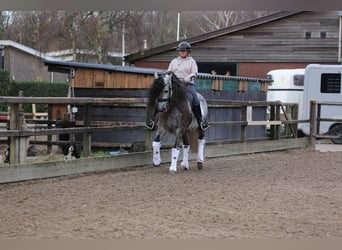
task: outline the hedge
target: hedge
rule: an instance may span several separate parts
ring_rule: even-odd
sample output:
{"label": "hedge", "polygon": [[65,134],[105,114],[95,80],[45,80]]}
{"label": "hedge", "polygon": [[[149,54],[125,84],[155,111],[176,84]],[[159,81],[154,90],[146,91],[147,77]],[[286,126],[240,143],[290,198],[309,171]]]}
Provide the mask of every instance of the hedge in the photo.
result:
{"label": "hedge", "polygon": [[[0,70],[0,96],[19,96],[19,91],[23,91],[23,95],[26,97],[66,97],[68,93],[68,89],[69,85],[66,83],[53,83],[47,82],[17,81],[9,81],[9,72],[6,70]],[[32,112],[31,105],[24,105],[24,112]],[[37,112],[44,112],[44,108],[43,105],[37,105]],[[7,111],[7,105],[0,104],[0,111]]]}

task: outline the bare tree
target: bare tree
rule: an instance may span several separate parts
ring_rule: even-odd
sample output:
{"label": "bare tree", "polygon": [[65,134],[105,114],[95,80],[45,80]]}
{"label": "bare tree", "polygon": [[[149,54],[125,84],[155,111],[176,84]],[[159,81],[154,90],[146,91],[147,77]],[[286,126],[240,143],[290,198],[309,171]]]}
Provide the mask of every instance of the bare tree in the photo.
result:
{"label": "bare tree", "polygon": [[144,40],[146,40],[147,48],[155,47],[176,40],[176,12],[164,11],[140,11],[138,12],[131,12],[127,29],[128,36],[130,42],[129,47],[132,52],[135,52],[144,49]]}
{"label": "bare tree", "polygon": [[[123,24],[125,24],[125,43],[126,53],[132,53],[143,50],[145,45],[149,48],[160,46],[177,40],[177,11],[13,11],[3,12],[0,12],[0,37],[7,39],[16,41],[43,52],[67,49],[73,49],[75,60],[84,61],[90,61],[89,54],[85,57],[80,57],[76,58],[76,52],[78,49],[91,51],[97,53],[93,55],[98,63],[108,63],[108,53],[115,51],[117,52],[122,51],[122,46]],[[271,13],[266,11],[182,11],[180,22],[180,40],[184,39],[204,33],[223,28],[255,18]]]}
{"label": "bare tree", "polygon": [[198,19],[198,25],[201,31],[204,33],[227,27],[234,25],[253,19],[266,15],[270,14],[270,11],[204,11]]}

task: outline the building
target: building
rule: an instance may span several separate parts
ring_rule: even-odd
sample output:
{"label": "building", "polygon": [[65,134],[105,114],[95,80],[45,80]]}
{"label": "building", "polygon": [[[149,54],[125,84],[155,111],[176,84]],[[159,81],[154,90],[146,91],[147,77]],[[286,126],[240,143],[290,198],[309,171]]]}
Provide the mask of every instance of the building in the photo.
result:
{"label": "building", "polygon": [[[61,72],[49,72],[47,67],[43,64],[45,60],[53,61],[72,62],[70,61],[89,62],[95,62],[96,58],[96,54],[89,51],[77,49],[75,54],[72,50],[55,51],[46,53],[38,51],[19,43],[8,40],[0,40],[0,69],[5,69],[9,71],[10,79],[11,80],[40,81],[59,82],[68,82],[68,74]],[[107,59],[111,63],[121,63],[122,57],[121,53],[110,52]]]}
{"label": "building", "polygon": [[[281,68],[302,68],[311,63],[328,64],[334,64],[341,63],[341,12],[337,11],[282,11],[243,23],[193,37],[186,40],[192,45],[192,55],[197,61],[199,68],[199,72],[208,73],[214,70],[219,74],[225,74],[228,70],[231,75],[265,78],[268,71]],[[161,68],[166,69],[171,59],[177,55],[175,50],[179,42],[175,42],[125,56],[125,61],[135,66]]]}
{"label": "building", "polygon": [[10,80],[42,81],[61,82],[67,82],[67,75],[54,72],[48,72],[47,67],[44,65],[43,60],[56,60],[52,57],[48,56],[43,53],[21,44],[13,41],[7,40],[0,40],[0,45],[1,59],[0,68],[4,69],[9,71]]}

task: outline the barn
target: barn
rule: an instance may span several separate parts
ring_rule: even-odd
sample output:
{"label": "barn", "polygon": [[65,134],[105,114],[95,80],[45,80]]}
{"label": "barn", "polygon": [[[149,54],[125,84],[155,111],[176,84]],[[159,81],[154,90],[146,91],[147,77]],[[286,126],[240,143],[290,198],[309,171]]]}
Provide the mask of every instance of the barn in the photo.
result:
{"label": "barn", "polygon": [[[192,47],[192,55],[197,61],[200,72],[209,73],[214,70],[219,74],[225,74],[228,70],[232,76],[249,76],[265,78],[268,71],[281,68],[301,68],[311,63],[326,64],[332,64],[341,63],[341,18],[342,12],[336,11],[281,11],[270,15],[232,26],[187,39]],[[169,61],[177,55],[175,51],[178,42],[168,44],[132,54],[125,57],[125,61],[133,65],[143,67],[167,68]]]}
{"label": "barn", "polygon": [[10,80],[40,81],[61,82],[67,82],[67,75],[53,72],[48,72],[42,60],[55,60],[55,58],[44,53],[31,48],[19,43],[9,40],[0,40],[0,69],[9,71]]}
{"label": "barn", "polygon": [[[41,52],[17,42],[9,40],[0,40],[0,68],[9,71],[11,81],[12,80],[38,81],[61,82],[66,82],[68,79],[68,75],[63,73],[55,72],[48,72],[44,64],[44,60],[55,61],[62,61],[66,62],[75,61],[89,62],[92,63],[97,61],[96,54],[95,52],[85,50],[77,49],[75,51],[71,49],[67,50],[46,52],[46,53]],[[109,63],[114,63],[112,62],[121,63],[121,53],[110,52],[106,58]]]}

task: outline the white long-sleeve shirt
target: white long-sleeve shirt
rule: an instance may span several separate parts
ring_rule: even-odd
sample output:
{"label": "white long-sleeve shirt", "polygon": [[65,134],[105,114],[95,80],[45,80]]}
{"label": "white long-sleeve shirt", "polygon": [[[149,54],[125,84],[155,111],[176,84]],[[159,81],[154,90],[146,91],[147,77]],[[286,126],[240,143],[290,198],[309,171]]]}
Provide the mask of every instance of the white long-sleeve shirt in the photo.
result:
{"label": "white long-sleeve shirt", "polygon": [[189,83],[190,83],[194,84],[194,80],[190,78],[196,76],[198,72],[198,67],[196,61],[190,56],[183,58],[179,56],[178,56],[171,61],[169,65],[168,70],[174,72],[176,76],[180,79]]}

